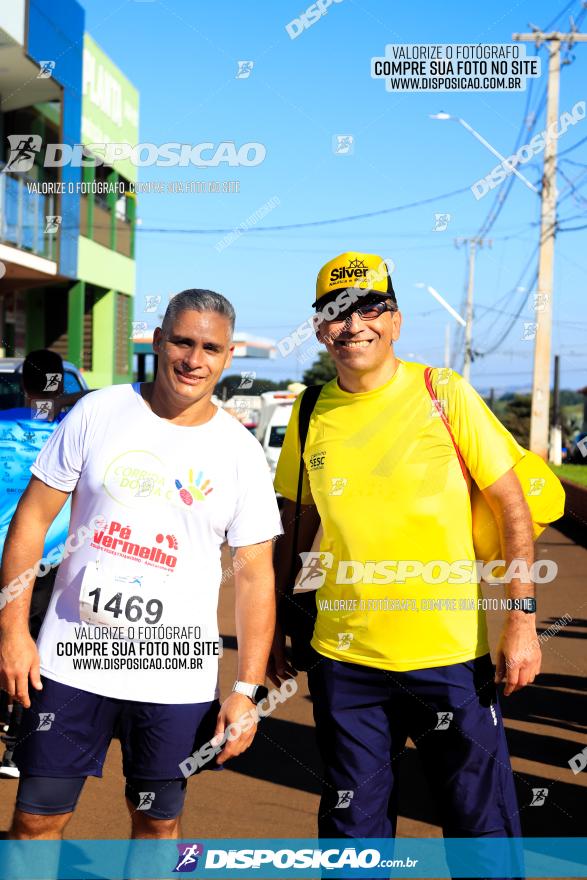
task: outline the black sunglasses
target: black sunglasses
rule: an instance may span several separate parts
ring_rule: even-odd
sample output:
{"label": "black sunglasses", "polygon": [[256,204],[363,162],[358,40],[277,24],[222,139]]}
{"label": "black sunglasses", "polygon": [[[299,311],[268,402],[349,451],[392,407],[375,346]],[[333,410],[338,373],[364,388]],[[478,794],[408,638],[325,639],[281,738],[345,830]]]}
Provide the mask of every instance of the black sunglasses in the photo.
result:
{"label": "black sunglasses", "polygon": [[362,320],[373,320],[381,316],[384,312],[388,311],[393,312],[397,311],[397,305],[390,299],[378,299],[365,301],[359,306],[348,308],[335,317],[331,318],[323,318],[329,324],[336,324],[348,321],[355,312]]}

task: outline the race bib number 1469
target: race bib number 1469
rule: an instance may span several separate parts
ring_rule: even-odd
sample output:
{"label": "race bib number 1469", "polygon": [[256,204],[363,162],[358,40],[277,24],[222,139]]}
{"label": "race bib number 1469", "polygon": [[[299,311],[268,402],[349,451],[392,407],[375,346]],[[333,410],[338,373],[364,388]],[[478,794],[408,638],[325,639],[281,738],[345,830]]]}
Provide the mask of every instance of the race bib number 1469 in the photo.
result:
{"label": "race bib number 1469", "polygon": [[85,568],[80,591],[79,611],[81,621],[94,625],[118,626],[128,623],[135,623],[141,621],[148,624],[157,624],[163,615],[163,603],[160,599],[150,598],[145,594],[142,584],[142,577],[135,577],[105,573],[93,563],[89,563]]}

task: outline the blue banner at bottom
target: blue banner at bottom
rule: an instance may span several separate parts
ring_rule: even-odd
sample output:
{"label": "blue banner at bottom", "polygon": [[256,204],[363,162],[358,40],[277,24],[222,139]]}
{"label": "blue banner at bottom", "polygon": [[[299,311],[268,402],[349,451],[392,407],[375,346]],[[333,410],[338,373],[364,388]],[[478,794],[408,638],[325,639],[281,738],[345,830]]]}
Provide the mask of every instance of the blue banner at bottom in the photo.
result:
{"label": "blue banner at bottom", "polygon": [[115,880],[157,878],[175,878],[180,874],[190,874],[196,877],[237,878],[241,877],[276,878],[371,878],[587,878],[587,838],[563,838],[385,839],[352,840],[346,839],[246,839],[224,838],[200,840],[148,840],[0,841],[0,879],[5,880],[88,880],[96,878]]}

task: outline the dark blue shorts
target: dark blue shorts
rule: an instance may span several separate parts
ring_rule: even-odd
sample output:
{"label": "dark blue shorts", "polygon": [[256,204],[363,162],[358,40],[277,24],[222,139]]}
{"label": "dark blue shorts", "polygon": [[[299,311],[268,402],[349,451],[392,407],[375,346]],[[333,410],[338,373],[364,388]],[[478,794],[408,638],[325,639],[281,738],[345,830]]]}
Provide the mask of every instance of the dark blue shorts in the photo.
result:
{"label": "dark blue shorts", "polygon": [[[167,798],[161,817],[167,818],[177,805],[180,791],[182,804],[186,781],[178,765],[213,737],[219,708],[218,700],[193,704],[163,704],[127,701],[101,696],[62,684],[44,677],[42,691],[31,690],[31,707],[24,712],[13,757],[22,775],[16,805],[28,812],[49,813],[69,812],[74,807],[86,776],[101,776],[107,751],[113,737],[120,738],[123,760],[123,772],[127,782],[126,796],[139,808],[157,817],[157,806],[150,808],[149,801],[158,800],[160,806]],[[52,795],[42,779],[62,780],[51,786]],[[152,797],[154,792],[165,791],[159,798]],[[179,781],[173,786],[166,784],[175,780]]]}
{"label": "dark blue shorts", "polygon": [[325,776],[319,815],[319,835],[324,838],[386,838],[395,835],[398,764],[409,736],[418,749],[446,837],[521,836],[519,812],[503,723],[494,685],[494,668],[489,655],[458,664],[407,672],[393,672],[332,660],[316,654],[316,661],[308,676]]}

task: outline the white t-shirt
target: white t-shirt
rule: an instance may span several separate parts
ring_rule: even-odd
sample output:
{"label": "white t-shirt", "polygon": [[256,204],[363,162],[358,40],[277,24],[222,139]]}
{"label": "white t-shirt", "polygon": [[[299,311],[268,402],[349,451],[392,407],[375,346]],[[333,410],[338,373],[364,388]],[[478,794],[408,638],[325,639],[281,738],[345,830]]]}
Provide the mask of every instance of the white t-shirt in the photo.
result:
{"label": "white t-shirt", "polygon": [[226,539],[233,548],[260,543],[283,533],[269,469],[260,444],[236,419],[219,409],[208,423],[194,427],[178,426],[156,416],[142,399],[138,384],[107,387],[82,398],[46,443],[30,471],[48,485],[73,494],[68,555],[61,564],[38,643],[42,674],[59,682],[105,696],[157,703],[194,703],[212,700],[218,693],[218,643],[217,606],[221,576],[221,546]]}

